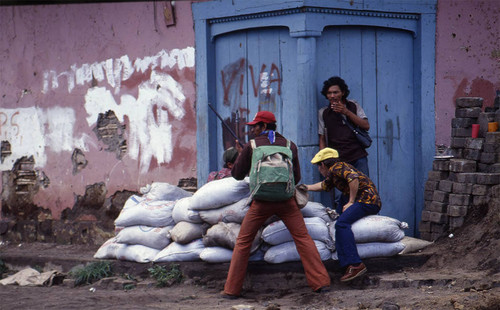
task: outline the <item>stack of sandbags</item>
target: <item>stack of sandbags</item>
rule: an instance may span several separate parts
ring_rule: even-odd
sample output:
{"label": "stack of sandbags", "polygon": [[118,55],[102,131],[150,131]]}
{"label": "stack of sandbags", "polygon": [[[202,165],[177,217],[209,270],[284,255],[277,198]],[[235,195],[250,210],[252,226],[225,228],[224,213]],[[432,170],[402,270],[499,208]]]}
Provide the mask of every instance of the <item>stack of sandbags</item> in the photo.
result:
{"label": "stack of sandbags", "polygon": [[248,178],[241,181],[230,177],[213,181],[206,184],[196,191],[192,196],[181,199],[174,205],[173,216],[176,225],[170,232],[172,243],[155,256],[154,262],[177,261],[193,261],[202,259],[209,262],[218,262],[229,261],[239,230],[239,226],[248,209],[247,203],[249,195],[249,189]]}
{"label": "stack of sandbags", "polygon": [[[352,230],[360,258],[383,257],[394,256],[404,250],[405,244],[400,241],[405,237],[404,229],[408,229],[408,224],[406,223],[390,217],[377,215],[370,215],[359,220],[352,224]],[[330,228],[331,235],[335,237],[335,229],[333,224]],[[331,259],[338,260],[337,252],[334,252]]]}
{"label": "stack of sandbags", "polygon": [[191,196],[192,194],[168,183],[160,183],[156,182],[146,187],[140,189],[144,196],[134,195],[128,198],[122,210],[115,221],[115,229],[116,235],[112,238],[108,240],[99,248],[93,257],[98,259],[108,258],[132,261],[143,263],[154,261],[155,257],[159,252],[170,244],[171,240],[169,235],[170,230],[174,228],[175,222],[172,216],[173,209],[177,199]]}

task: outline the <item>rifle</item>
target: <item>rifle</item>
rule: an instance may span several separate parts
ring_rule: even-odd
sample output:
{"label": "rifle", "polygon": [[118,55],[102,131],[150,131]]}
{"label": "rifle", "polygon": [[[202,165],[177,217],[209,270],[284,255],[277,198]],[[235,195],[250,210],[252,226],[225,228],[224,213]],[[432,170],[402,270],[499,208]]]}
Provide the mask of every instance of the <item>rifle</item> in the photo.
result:
{"label": "rifle", "polygon": [[238,142],[241,147],[243,147],[243,145],[238,137],[225,121],[222,118],[210,103],[208,103],[208,105],[211,109],[216,115],[224,126]]}

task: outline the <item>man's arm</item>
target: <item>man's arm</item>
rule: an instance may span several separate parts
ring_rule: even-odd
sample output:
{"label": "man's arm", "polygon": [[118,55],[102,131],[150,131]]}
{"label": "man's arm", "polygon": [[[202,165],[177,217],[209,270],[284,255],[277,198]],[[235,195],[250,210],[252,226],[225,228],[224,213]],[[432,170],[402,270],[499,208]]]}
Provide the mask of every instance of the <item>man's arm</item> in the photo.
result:
{"label": "man's arm", "polygon": [[326,146],[326,139],[325,135],[321,135],[320,133],[319,138],[319,148],[320,150],[325,148]]}
{"label": "man's arm", "polygon": [[322,191],[322,185],[321,187],[322,182],[320,182],[310,185],[306,185],[308,191]]}
{"label": "man's arm", "polygon": [[344,211],[352,205],[355,201],[359,187],[359,180],[360,179],[356,178],[349,182],[349,191],[350,189],[349,196],[349,200],[343,207],[343,211]]}

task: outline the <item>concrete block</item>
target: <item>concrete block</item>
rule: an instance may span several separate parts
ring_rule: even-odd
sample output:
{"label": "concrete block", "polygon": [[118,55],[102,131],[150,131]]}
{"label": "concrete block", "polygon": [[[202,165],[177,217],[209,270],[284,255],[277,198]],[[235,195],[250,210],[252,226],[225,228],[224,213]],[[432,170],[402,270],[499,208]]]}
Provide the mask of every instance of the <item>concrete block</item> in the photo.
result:
{"label": "concrete block", "polygon": [[[447,231],[447,225],[448,219],[447,219],[445,223],[431,223],[431,232],[436,233],[442,234],[443,233]],[[447,216],[445,217],[448,218]]]}
{"label": "concrete block", "polygon": [[426,191],[428,190],[424,191],[424,200],[427,201],[432,201],[432,199],[434,191]]}
{"label": "concrete block", "polygon": [[482,154],[480,150],[472,149],[464,149],[463,152],[463,157],[464,159],[476,161],[480,159]]}
{"label": "concrete block", "polygon": [[[446,203],[439,202],[435,201],[432,201],[429,206],[429,208],[428,210],[432,212],[446,213],[448,204]],[[429,216],[430,218],[430,213]]]}
{"label": "concrete block", "polygon": [[429,171],[428,174],[428,180],[435,181],[439,181],[448,178],[449,174],[447,171]]}
{"label": "concrete block", "polygon": [[477,107],[472,107],[470,108],[456,108],[455,111],[455,117],[458,118],[472,118],[476,119],[480,114],[482,112],[481,108]]}
{"label": "concrete block", "polygon": [[449,171],[449,160],[434,160],[433,163],[433,170],[436,171]]}
{"label": "concrete block", "polygon": [[476,170],[476,162],[472,160],[458,159],[451,159],[450,162],[450,171],[453,172],[457,172],[461,173],[466,172],[475,172]]}
{"label": "concrete block", "polygon": [[453,217],[462,217],[466,216],[468,208],[468,206],[460,205],[459,206],[455,205],[448,205],[447,212],[448,216]]}
{"label": "concrete block", "polygon": [[485,143],[495,145],[497,146],[500,145],[500,132],[498,131],[496,132],[487,132],[485,135]]}
{"label": "concrete block", "polygon": [[481,154],[479,160],[481,163],[490,164],[500,163],[500,154],[498,153],[490,153],[484,152],[482,153]]}
{"label": "concrete block", "polygon": [[451,123],[451,127],[454,128],[470,128],[471,126],[475,121],[474,119],[468,118],[453,118]]}
{"label": "concrete block", "polygon": [[448,202],[448,199],[449,193],[443,191],[437,190],[435,190],[433,196],[433,202],[437,202],[444,203]]}
{"label": "concrete block", "polygon": [[430,218],[430,215],[431,211],[427,211],[425,210],[423,211],[422,212],[421,221],[424,222],[428,222]]}
{"label": "concrete block", "polygon": [[451,139],[451,143],[450,147],[453,148],[464,148],[466,144],[466,139],[468,138],[462,137],[452,137]]}
{"label": "concrete block", "polygon": [[457,183],[453,183],[453,190],[452,190],[454,194],[471,194],[472,192],[473,184],[471,183],[461,183],[455,182]]}
{"label": "concrete block", "polygon": [[500,184],[500,173],[478,173],[476,179],[476,183],[478,184],[482,184],[491,185]]}
{"label": "concrete block", "polygon": [[496,172],[492,170],[492,166],[491,164],[487,164],[478,162],[477,165],[477,172],[482,173],[491,173]]}
{"label": "concrete block", "polygon": [[465,148],[470,149],[481,150],[483,147],[484,143],[484,139],[482,138],[465,138]]}
{"label": "concrete block", "polygon": [[500,173],[500,163],[496,163],[491,165],[490,166],[488,170],[489,173]]}
{"label": "concrete block", "polygon": [[490,186],[486,185],[474,184],[472,187],[472,195],[476,196],[480,196],[487,195],[489,190]]}
{"label": "concrete block", "polygon": [[460,97],[456,99],[456,107],[459,108],[466,108],[477,107],[481,108],[483,104],[483,98],[479,97]]}
{"label": "concrete block", "polygon": [[424,240],[431,241],[435,241],[432,238],[432,234],[429,232],[424,231],[420,231],[420,238]]}
{"label": "concrete block", "polygon": [[454,137],[471,137],[472,131],[472,129],[470,128],[452,128],[451,132],[451,136]]}
{"label": "concrete block", "polygon": [[446,192],[448,193],[452,191],[453,186],[453,182],[448,180],[441,180],[440,182],[439,180],[439,185],[438,189],[441,191]]}
{"label": "concrete block", "polygon": [[495,199],[496,199],[500,198],[500,185],[496,185],[492,187],[491,186],[490,193],[491,197]]}
{"label": "concrete block", "polygon": [[450,205],[464,205],[466,206],[470,204],[471,196],[472,195],[456,194],[450,194],[449,196],[449,200],[448,200]]}
{"label": "concrete block", "polygon": [[431,223],[426,221],[426,222],[421,221],[419,224],[419,231],[422,232],[431,232]]}
{"label": "concrete block", "polygon": [[433,191],[437,189],[438,189],[439,183],[441,181],[433,181],[427,180],[425,184],[425,190],[428,191]]}
{"label": "concrete block", "polygon": [[484,143],[483,147],[483,151],[485,152],[492,153],[499,153],[500,151],[500,142],[499,144],[489,143]]}
{"label": "concrete block", "polygon": [[450,175],[449,179],[454,182],[463,183],[476,183],[476,181],[477,173],[450,173]]}
{"label": "concrete block", "polygon": [[446,214],[438,212],[431,212],[430,215],[430,222],[433,223],[444,224],[448,222],[448,217]]}

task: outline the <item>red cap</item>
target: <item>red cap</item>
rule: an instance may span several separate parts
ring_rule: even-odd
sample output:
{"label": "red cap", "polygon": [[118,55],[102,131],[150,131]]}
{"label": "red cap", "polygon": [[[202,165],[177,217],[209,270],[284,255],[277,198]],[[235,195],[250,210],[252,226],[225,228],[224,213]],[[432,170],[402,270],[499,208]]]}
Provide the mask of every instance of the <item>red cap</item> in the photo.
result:
{"label": "red cap", "polygon": [[261,111],[257,113],[254,118],[253,121],[246,123],[248,125],[254,125],[260,122],[267,123],[276,123],[276,119],[274,114],[272,112],[266,111]]}

